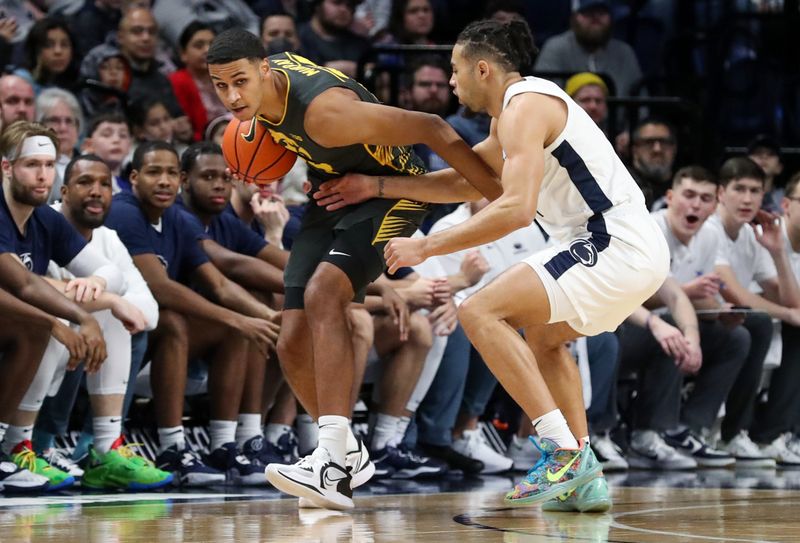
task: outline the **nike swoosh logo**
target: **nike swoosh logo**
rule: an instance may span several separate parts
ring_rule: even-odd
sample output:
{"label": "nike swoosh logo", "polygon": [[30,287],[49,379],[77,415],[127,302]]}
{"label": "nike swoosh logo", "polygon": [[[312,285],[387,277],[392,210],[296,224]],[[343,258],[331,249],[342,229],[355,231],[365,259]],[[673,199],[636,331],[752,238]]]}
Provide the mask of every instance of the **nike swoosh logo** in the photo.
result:
{"label": "nike swoosh logo", "polygon": [[40,147],[46,146],[48,145],[47,143],[43,143],[39,142],[37,145]]}
{"label": "nike swoosh logo", "polygon": [[574,463],[578,459],[579,455],[575,455],[571,460],[555,473],[551,473],[549,469],[546,472],[546,477],[549,483],[554,483],[561,479]]}
{"label": "nike swoosh logo", "polygon": [[349,257],[352,256],[348,254],[343,252],[336,251],[332,249],[329,251],[329,255],[335,256],[338,255]]}
{"label": "nike swoosh logo", "polygon": [[121,418],[112,418],[108,420],[110,421],[108,422],[112,423],[116,423],[121,421]]}

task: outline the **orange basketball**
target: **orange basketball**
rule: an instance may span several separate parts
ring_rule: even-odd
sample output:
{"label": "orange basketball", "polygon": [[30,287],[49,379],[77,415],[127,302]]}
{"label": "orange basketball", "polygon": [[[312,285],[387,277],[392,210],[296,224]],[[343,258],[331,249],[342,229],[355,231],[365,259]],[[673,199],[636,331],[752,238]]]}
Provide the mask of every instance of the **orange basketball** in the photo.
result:
{"label": "orange basketball", "polygon": [[228,124],[223,135],[222,148],[224,158],[232,173],[243,181],[261,185],[276,181],[288,173],[294,164],[297,158],[296,154],[275,142],[268,131],[262,124],[253,120],[241,121],[234,118]]}

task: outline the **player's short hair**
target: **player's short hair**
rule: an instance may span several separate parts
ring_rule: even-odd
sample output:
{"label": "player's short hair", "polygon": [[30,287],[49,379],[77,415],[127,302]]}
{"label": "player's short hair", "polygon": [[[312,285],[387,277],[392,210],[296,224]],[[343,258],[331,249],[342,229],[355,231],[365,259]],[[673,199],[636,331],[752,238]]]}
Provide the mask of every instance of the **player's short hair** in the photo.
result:
{"label": "player's short hair", "polygon": [[698,165],[690,165],[679,169],[674,175],[672,183],[672,187],[675,188],[681,183],[683,179],[689,178],[699,182],[709,183],[717,186],[718,184],[716,177],[707,169]]}
{"label": "player's short hair", "polygon": [[524,19],[516,18],[505,23],[492,19],[479,20],[469,24],[461,32],[456,41],[457,45],[462,45],[464,56],[471,59],[482,56],[490,58],[499,64],[507,71],[526,71],[531,68],[538,52],[533,40],[533,36],[527,23]]}
{"label": "player's short hair", "polygon": [[745,156],[739,156],[728,159],[724,162],[720,169],[718,177],[720,186],[725,187],[733,181],[739,180],[744,178],[755,179],[761,182],[762,186],[765,184],[766,176],[762,168],[755,162],[751,159]]}
{"label": "player's short hair", "polygon": [[138,145],[133,155],[131,162],[131,169],[134,170],[139,171],[144,163],[144,158],[147,153],[158,151],[168,151],[175,155],[176,159],[179,159],[178,154],[172,144],[162,140],[156,140],[154,141],[147,141]]}
{"label": "player's short hair", "polygon": [[202,141],[191,144],[182,154],[181,159],[181,171],[187,173],[195,166],[199,156],[206,155],[223,155],[221,147],[216,143],[209,141]]}
{"label": "player's short hair", "polygon": [[793,197],[794,194],[797,188],[800,183],[800,170],[791,176],[785,187],[785,193],[784,193],[786,197]]}
{"label": "player's short hair", "polygon": [[207,55],[207,64],[226,64],[242,59],[259,61],[267,57],[267,52],[260,38],[249,32],[240,28],[232,28],[224,31],[215,37],[210,46]]}
{"label": "player's short hair", "polygon": [[67,165],[64,172],[63,183],[64,186],[68,186],[72,177],[72,173],[76,163],[83,161],[96,162],[101,163],[109,169],[109,175],[111,175],[110,169],[104,160],[96,154],[81,154],[72,158]]}
{"label": "player's short hair", "polygon": [[0,156],[7,158],[11,161],[15,160],[20,151],[20,148],[26,139],[33,136],[45,136],[51,140],[57,150],[60,143],[55,132],[51,129],[41,124],[24,120],[19,120],[14,122],[5,128],[0,136]]}

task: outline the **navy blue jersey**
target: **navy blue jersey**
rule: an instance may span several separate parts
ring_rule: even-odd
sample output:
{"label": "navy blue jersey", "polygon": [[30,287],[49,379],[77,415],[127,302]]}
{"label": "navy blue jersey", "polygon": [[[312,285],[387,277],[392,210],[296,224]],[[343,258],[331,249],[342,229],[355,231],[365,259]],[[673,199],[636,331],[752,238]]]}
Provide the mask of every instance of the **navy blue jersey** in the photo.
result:
{"label": "navy blue jersey", "polygon": [[194,222],[196,226],[204,230],[208,237],[225,248],[234,252],[254,257],[268,244],[264,238],[248,227],[236,217],[224,212],[214,217],[207,227],[203,226],[199,218],[185,208],[181,211],[188,215],[190,220]]}
{"label": "navy blue jersey", "polygon": [[45,205],[36,207],[26,224],[24,234],[19,231],[10,212],[1,187],[0,189],[0,253],[12,253],[18,256],[27,269],[39,275],[45,275],[50,261],[54,261],[61,267],[67,266],[86,245],[86,241],[61,214]]}
{"label": "navy blue jersey", "polygon": [[131,255],[155,254],[164,266],[170,279],[188,284],[192,272],[209,260],[199,244],[199,240],[208,238],[201,228],[187,217],[178,206],[174,205],[167,209],[161,217],[160,226],[150,224],[135,195],[127,192],[120,192],[114,196],[110,212],[106,220],[106,226],[115,230]]}

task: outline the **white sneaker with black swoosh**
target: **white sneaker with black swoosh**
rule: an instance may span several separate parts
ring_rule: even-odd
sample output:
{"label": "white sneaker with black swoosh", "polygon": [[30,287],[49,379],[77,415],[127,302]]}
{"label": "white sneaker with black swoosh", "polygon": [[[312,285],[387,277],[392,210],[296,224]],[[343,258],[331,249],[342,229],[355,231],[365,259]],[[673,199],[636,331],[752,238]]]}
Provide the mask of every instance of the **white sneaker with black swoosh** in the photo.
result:
{"label": "white sneaker with black swoosh", "polygon": [[[350,473],[351,477],[350,489],[354,489],[368,482],[376,472],[376,465],[371,461],[369,452],[361,438],[357,437],[358,448],[347,452],[345,466]],[[298,502],[298,507],[311,509],[319,507],[311,501],[301,497]]]}
{"label": "white sneaker with black swoosh", "polygon": [[319,447],[309,456],[301,459],[293,465],[269,464],[266,469],[267,478],[274,487],[288,494],[307,499],[319,507],[338,510],[345,510],[353,508],[351,483],[352,477],[349,470],[333,462],[327,449]]}

